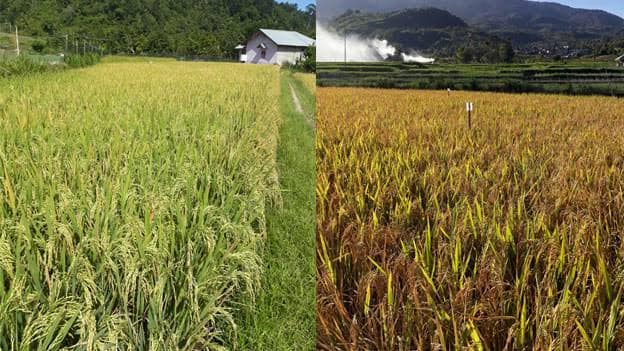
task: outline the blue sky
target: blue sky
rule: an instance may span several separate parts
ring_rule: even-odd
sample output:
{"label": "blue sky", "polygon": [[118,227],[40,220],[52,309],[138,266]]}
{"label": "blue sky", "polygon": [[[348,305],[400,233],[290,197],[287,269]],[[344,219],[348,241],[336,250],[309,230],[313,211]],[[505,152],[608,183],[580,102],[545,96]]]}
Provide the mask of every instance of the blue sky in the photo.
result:
{"label": "blue sky", "polygon": [[[280,2],[284,2],[293,3],[297,4],[300,9],[305,9],[305,8],[308,4],[315,3],[317,2],[314,0],[277,0]],[[320,0],[323,1],[332,1],[330,0]]]}
{"label": "blue sky", "polygon": [[599,9],[607,11],[615,14],[621,17],[624,17],[624,1],[620,0],[557,0],[553,2],[556,2],[578,8],[595,9]]}

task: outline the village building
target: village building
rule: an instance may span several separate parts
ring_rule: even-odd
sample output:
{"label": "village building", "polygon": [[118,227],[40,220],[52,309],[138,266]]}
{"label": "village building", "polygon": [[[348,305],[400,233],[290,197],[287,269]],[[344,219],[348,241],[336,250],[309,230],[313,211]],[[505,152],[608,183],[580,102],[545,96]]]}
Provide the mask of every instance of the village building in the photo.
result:
{"label": "village building", "polygon": [[281,65],[289,63],[294,64],[303,57],[306,48],[315,45],[315,40],[295,31],[290,31],[266,29],[259,29],[249,40],[245,46],[239,44],[235,49],[239,51],[239,61],[247,63],[258,64],[274,64]]}
{"label": "village building", "polygon": [[617,64],[618,67],[624,67],[624,55],[617,57],[615,60]]}

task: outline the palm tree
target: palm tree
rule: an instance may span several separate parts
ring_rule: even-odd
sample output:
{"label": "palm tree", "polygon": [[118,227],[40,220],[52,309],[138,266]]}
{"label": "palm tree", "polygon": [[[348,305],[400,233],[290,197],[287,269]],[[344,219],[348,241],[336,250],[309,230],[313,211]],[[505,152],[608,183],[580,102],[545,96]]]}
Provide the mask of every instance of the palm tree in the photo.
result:
{"label": "palm tree", "polygon": [[306,6],[306,13],[311,16],[314,17],[316,16],[316,4],[312,3]]}
{"label": "palm tree", "polygon": [[316,20],[316,5],[315,3],[311,3],[306,6],[306,12],[309,16],[309,22],[310,20],[309,26],[312,26],[312,22]]}

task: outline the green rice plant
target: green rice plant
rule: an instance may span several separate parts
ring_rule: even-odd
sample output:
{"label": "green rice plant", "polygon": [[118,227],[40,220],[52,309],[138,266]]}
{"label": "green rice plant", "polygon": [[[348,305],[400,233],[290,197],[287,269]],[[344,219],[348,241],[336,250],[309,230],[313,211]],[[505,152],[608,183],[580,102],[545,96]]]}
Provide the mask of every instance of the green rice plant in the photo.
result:
{"label": "green rice plant", "polygon": [[265,208],[280,201],[276,170],[276,144],[279,116],[275,102],[279,95],[279,71],[273,67],[220,64],[164,62],[125,62],[48,75],[0,80],[0,350],[116,349],[139,350],[221,350],[235,347],[237,325],[232,314],[244,305],[252,304],[259,285],[261,267],[260,251],[265,237]]}

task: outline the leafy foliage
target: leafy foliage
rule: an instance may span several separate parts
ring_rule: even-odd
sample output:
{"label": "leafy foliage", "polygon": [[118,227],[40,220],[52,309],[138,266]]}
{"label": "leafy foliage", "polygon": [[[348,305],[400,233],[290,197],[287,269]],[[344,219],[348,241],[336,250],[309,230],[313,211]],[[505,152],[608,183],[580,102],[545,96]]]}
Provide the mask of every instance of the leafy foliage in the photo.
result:
{"label": "leafy foliage", "polygon": [[316,46],[310,46],[305,49],[303,57],[293,64],[287,64],[282,67],[296,71],[299,71],[308,73],[312,73],[316,72]]}
{"label": "leafy foliage", "polygon": [[244,41],[256,30],[261,27],[295,30],[308,35],[314,35],[315,21],[313,7],[301,12],[296,5],[276,3],[272,0],[221,0],[207,1],[185,0],[130,0],[126,1],[112,0],[97,1],[81,0],[44,0],[40,1],[6,0],[0,2],[0,18],[17,24],[25,35],[59,37],[68,34],[71,42],[76,38],[88,38],[107,52],[135,54],[166,54],[220,56],[234,55],[233,46]]}
{"label": "leafy foliage", "polygon": [[83,55],[68,55],[64,57],[64,61],[69,67],[74,68],[79,68],[93,65],[97,64],[100,60],[100,56],[93,54],[87,54]]}
{"label": "leafy foliage", "polygon": [[42,53],[46,47],[47,45],[47,43],[43,40],[34,40],[31,44],[32,49],[36,52],[38,53]]}
{"label": "leafy foliage", "polygon": [[30,59],[25,56],[14,58],[8,58],[0,60],[0,77],[17,76],[22,76],[28,74],[45,72],[48,68],[46,64]]}

